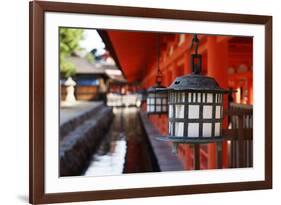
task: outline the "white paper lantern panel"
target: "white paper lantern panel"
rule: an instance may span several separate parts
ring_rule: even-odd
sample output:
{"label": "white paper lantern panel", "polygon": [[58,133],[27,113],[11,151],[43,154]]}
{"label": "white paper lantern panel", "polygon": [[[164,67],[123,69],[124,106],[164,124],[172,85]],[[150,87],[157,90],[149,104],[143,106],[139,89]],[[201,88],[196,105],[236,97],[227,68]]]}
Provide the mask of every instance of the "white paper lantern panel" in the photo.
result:
{"label": "white paper lantern panel", "polygon": [[173,123],[171,122],[169,122],[169,134],[172,135],[173,135]]}
{"label": "white paper lantern panel", "polygon": [[213,95],[214,94],[210,93],[205,94],[207,95],[207,103],[212,103],[213,101]]}
{"label": "white paper lantern panel", "polygon": [[202,133],[203,137],[211,137],[212,135],[212,123],[203,123],[203,128]]}
{"label": "white paper lantern panel", "polygon": [[212,106],[208,105],[204,105],[203,108],[203,119],[212,119]]}
{"label": "white paper lantern panel", "polygon": [[172,118],[173,116],[173,105],[169,105],[169,118]]}
{"label": "white paper lantern panel", "polygon": [[189,105],[188,108],[188,118],[191,119],[198,119],[199,117],[199,105]]}
{"label": "white paper lantern panel", "polygon": [[175,105],[175,118],[184,118],[184,107],[186,106],[182,105]]}
{"label": "white paper lantern panel", "polygon": [[161,112],[161,105],[156,104],[158,105],[154,106],[156,107],[156,112]]}
{"label": "white paper lantern panel", "polygon": [[188,123],[188,137],[199,137],[199,123]]}
{"label": "white paper lantern panel", "polygon": [[220,136],[221,134],[221,123],[215,123],[215,136]]}
{"label": "white paper lantern panel", "polygon": [[201,93],[197,93],[197,103],[201,103]]}
{"label": "white paper lantern panel", "polygon": [[216,106],[216,113],[215,117],[216,119],[220,119],[222,115],[221,114],[222,111],[221,110],[222,107],[220,106]]}
{"label": "white paper lantern panel", "polygon": [[182,137],[184,133],[184,123],[182,122],[175,122],[175,136],[180,137]]}

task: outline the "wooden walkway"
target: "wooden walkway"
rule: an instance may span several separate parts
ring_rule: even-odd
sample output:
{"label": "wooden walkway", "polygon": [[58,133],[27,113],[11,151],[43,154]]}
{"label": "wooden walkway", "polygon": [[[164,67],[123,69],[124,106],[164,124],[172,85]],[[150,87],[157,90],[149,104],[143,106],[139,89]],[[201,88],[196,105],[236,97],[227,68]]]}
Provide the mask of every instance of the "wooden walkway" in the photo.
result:
{"label": "wooden walkway", "polygon": [[153,125],[149,120],[147,116],[144,112],[140,111],[140,118],[147,136],[151,145],[153,151],[158,163],[161,172],[162,171],[183,171],[184,169],[183,165],[179,158],[178,158],[176,154],[172,153],[172,149],[167,142],[155,139],[161,135],[160,133]]}

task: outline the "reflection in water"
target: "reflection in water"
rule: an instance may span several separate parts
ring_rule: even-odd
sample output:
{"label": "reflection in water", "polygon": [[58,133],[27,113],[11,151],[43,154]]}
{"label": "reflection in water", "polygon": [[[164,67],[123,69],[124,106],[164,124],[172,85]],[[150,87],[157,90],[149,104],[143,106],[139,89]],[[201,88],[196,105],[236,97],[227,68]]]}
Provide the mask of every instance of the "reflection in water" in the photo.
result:
{"label": "reflection in water", "polygon": [[96,176],[115,175],[122,174],[125,161],[126,149],[126,143],[125,139],[117,141],[111,142],[111,147],[112,145],[113,149],[104,155],[98,153],[94,155],[92,161],[89,166],[86,172],[85,171],[85,176]]}
{"label": "reflection in water", "polygon": [[138,114],[138,108],[132,107],[127,108],[114,108],[115,117],[105,138],[101,144],[96,154],[94,154],[88,168],[84,174],[86,176],[94,176],[117,175],[124,173],[136,173],[145,172],[158,171],[157,165],[155,165],[153,157],[151,154],[150,148],[143,130]]}

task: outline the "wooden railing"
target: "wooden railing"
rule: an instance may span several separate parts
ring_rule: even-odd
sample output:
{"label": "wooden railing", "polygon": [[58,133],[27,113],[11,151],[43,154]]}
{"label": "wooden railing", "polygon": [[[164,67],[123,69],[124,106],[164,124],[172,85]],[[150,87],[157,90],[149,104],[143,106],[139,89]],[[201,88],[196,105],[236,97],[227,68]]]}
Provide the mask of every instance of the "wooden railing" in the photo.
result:
{"label": "wooden railing", "polygon": [[229,128],[224,130],[223,131],[223,136],[229,138],[229,146],[228,144],[229,152],[229,167],[233,168],[252,167],[253,165],[253,107],[254,106],[250,105],[231,103],[228,110],[225,112],[228,118],[229,124]]}

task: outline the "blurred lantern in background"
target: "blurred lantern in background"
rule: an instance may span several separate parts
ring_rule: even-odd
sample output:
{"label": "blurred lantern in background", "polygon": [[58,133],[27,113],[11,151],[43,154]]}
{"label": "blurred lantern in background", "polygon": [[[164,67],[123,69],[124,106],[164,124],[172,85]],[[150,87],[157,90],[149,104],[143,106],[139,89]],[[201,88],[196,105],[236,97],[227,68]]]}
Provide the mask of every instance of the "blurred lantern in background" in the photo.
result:
{"label": "blurred lantern in background", "polygon": [[157,89],[164,89],[165,87],[161,85],[162,79],[162,74],[160,70],[160,37],[158,34],[157,53],[158,51],[157,58],[157,66],[156,83],[155,85],[147,89],[147,112],[149,115],[152,114],[166,114],[168,111],[167,103],[168,99],[168,93],[166,92],[158,92]]}

